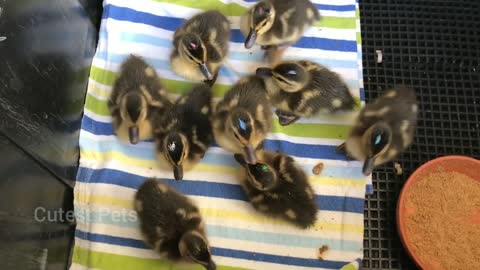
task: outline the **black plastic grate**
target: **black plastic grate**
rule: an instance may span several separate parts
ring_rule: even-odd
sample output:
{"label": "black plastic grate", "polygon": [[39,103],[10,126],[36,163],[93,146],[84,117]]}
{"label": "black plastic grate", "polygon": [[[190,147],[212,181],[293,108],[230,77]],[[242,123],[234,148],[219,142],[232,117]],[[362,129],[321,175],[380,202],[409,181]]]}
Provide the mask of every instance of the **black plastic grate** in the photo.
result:
{"label": "black plastic grate", "polygon": [[[408,0],[401,1],[383,0],[361,0],[360,5],[364,74],[367,103],[389,87],[399,84],[408,84],[416,89],[420,107],[418,127],[414,145],[398,160],[404,170],[404,175],[398,176],[394,173],[393,164],[388,164],[373,173],[375,194],[369,197],[365,205],[364,269],[416,269],[400,242],[396,228],[396,203],[401,187],[410,174],[423,163],[438,156],[457,154],[480,158],[480,1],[463,0],[455,1],[438,0],[432,1]],[[383,62],[377,65],[376,50],[382,50]]]}

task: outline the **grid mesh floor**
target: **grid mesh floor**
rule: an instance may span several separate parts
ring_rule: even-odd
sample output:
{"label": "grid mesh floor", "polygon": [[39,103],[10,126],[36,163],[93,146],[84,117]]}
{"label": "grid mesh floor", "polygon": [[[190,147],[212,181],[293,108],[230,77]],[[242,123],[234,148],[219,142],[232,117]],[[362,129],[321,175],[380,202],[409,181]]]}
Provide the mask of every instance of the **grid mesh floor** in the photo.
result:
{"label": "grid mesh floor", "polygon": [[[418,127],[414,145],[398,160],[404,170],[404,174],[400,176],[395,175],[392,163],[376,170],[373,175],[375,194],[369,197],[365,206],[365,229],[363,269],[417,269],[402,248],[396,228],[396,203],[401,188],[408,177],[417,167],[429,160],[439,156],[457,154],[480,158],[480,1],[464,0],[453,1],[439,0],[430,1],[412,0],[395,1],[391,0],[361,0],[360,5],[364,74],[367,103],[389,87],[399,84],[406,84],[415,88],[420,106]],[[381,50],[383,54],[383,63],[376,64],[376,50]]]}

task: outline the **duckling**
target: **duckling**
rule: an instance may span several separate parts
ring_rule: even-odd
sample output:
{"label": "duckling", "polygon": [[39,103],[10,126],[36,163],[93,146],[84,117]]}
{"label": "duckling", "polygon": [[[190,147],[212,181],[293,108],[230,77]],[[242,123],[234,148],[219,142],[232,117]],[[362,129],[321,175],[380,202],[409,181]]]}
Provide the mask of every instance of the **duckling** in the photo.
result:
{"label": "duckling", "polygon": [[261,78],[254,76],[249,76],[241,79],[226,93],[223,99],[217,104],[215,112],[212,118],[213,131],[216,142],[225,149],[234,153],[244,153],[247,163],[256,163],[255,149],[259,147],[267,135],[271,128],[272,114],[265,88],[265,85]]}
{"label": "duckling", "polygon": [[159,124],[155,126],[155,133],[157,156],[161,165],[166,166],[173,171],[175,179],[179,180],[183,179],[183,171],[192,169],[203,157],[212,141],[213,137],[210,119],[212,110],[211,103],[212,95],[210,87],[204,84],[196,86],[186,95],[179,98],[170,111],[166,113],[162,120],[156,122]]}
{"label": "duckling", "polygon": [[404,151],[412,142],[416,128],[418,109],[415,92],[413,89],[401,86],[387,91],[372,103],[366,105],[360,113],[356,121],[356,124],[351,131],[345,143],[338,147],[339,151],[357,160],[364,161],[362,170],[365,175],[370,175],[374,168],[392,160]]}
{"label": "duckling", "polygon": [[228,49],[230,33],[230,25],[228,20],[220,11],[211,10],[196,15],[190,19],[174,33],[173,45],[174,49],[170,58],[172,70],[177,74],[190,80],[199,82],[203,81],[211,85],[215,83],[218,73],[220,67],[225,60],[228,53]]}
{"label": "duckling", "polygon": [[141,230],[145,238],[145,242],[162,256],[172,261],[183,261],[197,263],[203,266],[208,270],[216,270],[216,265],[212,259],[209,243],[207,239],[204,227],[204,223],[198,208],[194,205],[192,201],[172,188],[165,184],[152,179],[147,179],[140,187],[135,196],[135,209],[139,217]]}
{"label": "duckling", "polygon": [[343,110],[352,110],[355,105],[355,101],[350,92],[348,87],[338,74],[316,63],[308,61],[286,61],[279,64],[272,68],[258,68],[256,71],[257,76],[264,78],[269,97],[273,105],[277,107],[276,113],[279,118],[279,123],[283,126],[291,124],[298,120],[301,117],[309,118],[321,111],[331,112],[330,113]]}
{"label": "duckling", "polygon": [[320,19],[320,14],[314,5],[308,0],[266,0],[259,2],[246,12],[240,19],[240,29],[246,38],[244,45],[249,50],[255,43],[261,45],[263,49],[276,50],[278,46],[288,46],[295,43],[303,36],[304,32],[310,28],[314,23]]}
{"label": "duckling", "polygon": [[112,116],[112,120],[115,132],[121,140],[132,144],[136,144],[141,140],[151,139],[153,135],[152,121],[157,113],[162,114],[171,107],[171,103],[168,98],[166,91],[161,84],[154,68],[149,65],[140,56],[130,55],[121,66],[119,76],[115,81],[111,95],[108,101],[108,107]]}
{"label": "duckling", "polygon": [[254,208],[259,211],[271,216],[283,219],[301,228],[307,228],[311,226],[315,223],[317,216],[317,206],[315,202],[313,190],[309,183],[306,173],[294,162],[293,158],[280,153],[276,153],[260,150],[258,153],[258,162],[255,164],[247,164],[243,156],[239,154],[234,155],[237,162],[245,168],[246,176],[243,181],[242,185]]}

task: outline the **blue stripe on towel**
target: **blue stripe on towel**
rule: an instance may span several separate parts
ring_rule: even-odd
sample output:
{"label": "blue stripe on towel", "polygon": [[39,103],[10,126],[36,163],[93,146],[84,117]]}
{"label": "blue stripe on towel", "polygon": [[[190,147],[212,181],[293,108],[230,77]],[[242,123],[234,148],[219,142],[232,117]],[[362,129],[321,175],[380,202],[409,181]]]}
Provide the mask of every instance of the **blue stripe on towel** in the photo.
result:
{"label": "blue stripe on towel", "polygon": [[[181,181],[176,181],[172,179],[165,179],[166,182],[180,192],[189,195],[222,198],[245,201],[249,201],[240,185],[236,185],[221,183],[197,181],[191,181],[186,179]],[[86,183],[100,183],[113,184],[136,189],[145,181],[144,177],[112,169],[102,169],[96,170],[80,167],[77,176],[78,181]],[[337,196],[316,195],[315,198],[317,204],[321,209],[329,211],[340,211],[356,213],[363,213],[364,209],[364,198],[357,198]]]}
{"label": "blue stripe on towel", "polygon": [[[274,151],[279,150],[289,155],[309,158],[324,159],[329,159],[346,161],[346,157],[336,152],[336,146],[328,145],[318,145],[294,143],[282,140],[270,140],[268,139],[264,141],[264,146],[266,149]],[[82,129],[94,134],[108,136],[114,135],[113,128],[111,123],[98,122],[84,115],[82,122]]]}
{"label": "blue stripe on towel", "polygon": [[[342,239],[328,238],[317,236],[303,236],[291,234],[276,233],[261,231],[257,231],[249,229],[242,229],[218,225],[209,225],[207,221],[206,227],[209,237],[216,237],[228,239],[233,239],[277,245],[292,247],[313,248],[317,248],[323,245],[328,245],[330,250],[341,250],[349,252],[358,252],[363,246],[361,242]],[[87,223],[103,224],[119,226],[127,228],[136,229],[140,226],[137,218],[128,218],[119,220],[114,216],[112,212],[97,210],[91,210],[79,207],[75,207],[75,214],[77,222],[86,224]]]}
{"label": "blue stripe on towel", "polygon": [[[99,152],[100,153],[112,152],[113,151],[121,153],[130,157],[145,160],[156,160],[154,149],[153,142],[141,142],[135,145],[120,142],[115,137],[110,140],[104,140],[100,143],[82,135],[80,138],[80,145],[82,150]],[[325,167],[322,172],[322,175],[339,178],[357,179],[360,181],[364,181],[364,176],[361,172],[360,168],[363,164],[359,162],[354,166],[347,167],[330,165]],[[238,166],[231,153],[223,153],[207,152],[205,156],[202,160],[202,163],[206,164],[222,166],[234,167]],[[306,164],[300,164],[306,172],[311,172],[314,165]]]}
{"label": "blue stripe on towel", "polygon": [[[107,19],[109,18],[119,20],[145,24],[160,28],[174,32],[185,20],[171,17],[159,16],[148,13],[138,11],[124,7],[120,7],[109,4],[105,8],[102,19]],[[357,45],[356,41],[352,41],[331,39],[314,37],[304,37],[294,45],[296,47],[336,51],[353,52],[357,50]],[[244,43],[245,38],[238,28],[231,30],[231,42]]]}
{"label": "blue stripe on towel", "polygon": [[[333,269],[339,269],[350,262],[343,262],[313,259],[308,259],[275,255],[243,251],[223,248],[211,247],[212,253],[213,255],[244,259],[253,260],[286,265],[294,265],[308,267],[315,267]],[[75,232],[75,236],[83,240],[121,246],[143,249],[150,249],[143,241],[135,239],[91,233],[85,232],[77,228]]]}

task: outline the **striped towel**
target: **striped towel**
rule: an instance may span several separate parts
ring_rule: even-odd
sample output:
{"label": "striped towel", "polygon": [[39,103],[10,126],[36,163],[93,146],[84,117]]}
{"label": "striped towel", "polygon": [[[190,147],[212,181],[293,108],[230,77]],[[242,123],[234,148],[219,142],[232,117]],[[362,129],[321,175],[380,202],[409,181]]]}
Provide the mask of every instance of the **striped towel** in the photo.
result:
{"label": "striped towel", "polygon": [[[185,19],[203,10],[216,9],[229,16],[233,27],[228,62],[221,70],[213,95],[218,100],[239,77],[247,74],[262,64],[263,53],[258,46],[248,52],[243,46],[243,37],[238,29],[239,16],[255,2],[250,0],[105,0],[98,46],[92,65],[80,137],[81,156],[75,191],[74,205],[78,224],[76,230],[72,269],[201,269],[196,266],[173,265],[162,259],[145,245],[139,230],[138,221],[132,205],[135,192],[146,177],[156,177],[162,179],[197,202],[205,219],[214,258],[220,269],[357,269],[363,255],[363,216],[365,191],[371,190],[370,180],[361,175],[361,162],[347,162],[334,148],[346,138],[355,113],[319,116],[314,119],[304,119],[288,127],[280,127],[276,118],[273,131],[266,140],[265,147],[271,150],[280,150],[294,157],[308,173],[320,208],[318,221],[312,229],[301,230],[277,220],[267,218],[254,211],[238,183],[238,167],[231,154],[216,146],[210,148],[202,162],[193,171],[185,173],[183,181],[175,182],[171,173],[160,169],[155,159],[153,142],[142,142],[134,146],[120,143],[113,134],[107,100],[121,63],[130,53],[141,55],[155,67],[172,96],[177,96],[190,88],[191,84],[171,73],[168,62],[173,32]],[[313,0],[323,17],[294,47],[287,50],[285,58],[312,60],[328,67],[342,75],[356,97],[363,100],[362,75],[358,4],[353,0]],[[312,167],[321,161],[326,165],[321,175],[312,175]],[[319,247],[328,246],[329,251],[323,255],[323,260],[318,259]]]}

